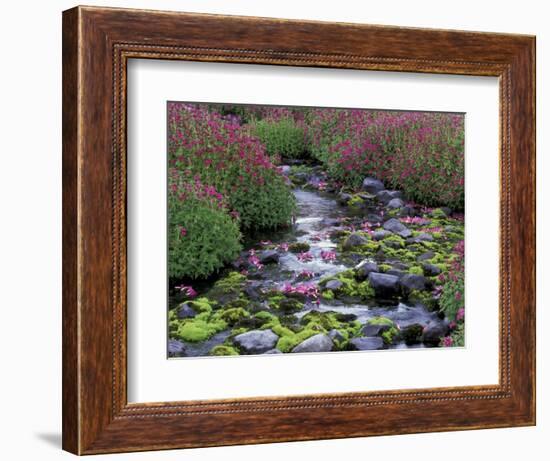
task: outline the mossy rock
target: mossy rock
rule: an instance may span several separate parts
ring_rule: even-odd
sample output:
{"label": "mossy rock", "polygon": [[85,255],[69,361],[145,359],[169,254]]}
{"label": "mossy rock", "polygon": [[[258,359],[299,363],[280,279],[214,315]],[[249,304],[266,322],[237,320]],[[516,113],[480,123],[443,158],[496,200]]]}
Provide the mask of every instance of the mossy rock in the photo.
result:
{"label": "mossy rock", "polygon": [[226,345],[217,345],[210,350],[209,355],[212,356],[233,356],[240,355],[238,350],[235,347]]}
{"label": "mossy rock", "polygon": [[306,252],[310,250],[310,246],[308,243],[302,242],[294,242],[290,244],[288,248],[290,252],[295,253],[299,253]]}
{"label": "mossy rock", "polygon": [[228,325],[223,319],[210,319],[207,312],[204,314],[200,314],[194,318],[181,323],[174,332],[174,336],[178,339],[189,342],[200,342],[208,339],[217,333],[226,329]]}
{"label": "mossy rock", "polygon": [[228,325],[232,326],[245,319],[250,317],[250,313],[242,307],[235,307],[233,308],[225,309],[217,313],[217,316],[228,324]]}
{"label": "mossy rock", "polygon": [[401,335],[402,339],[404,340],[407,345],[411,345],[420,343],[422,339],[423,329],[422,325],[417,323],[408,326],[402,330]]}

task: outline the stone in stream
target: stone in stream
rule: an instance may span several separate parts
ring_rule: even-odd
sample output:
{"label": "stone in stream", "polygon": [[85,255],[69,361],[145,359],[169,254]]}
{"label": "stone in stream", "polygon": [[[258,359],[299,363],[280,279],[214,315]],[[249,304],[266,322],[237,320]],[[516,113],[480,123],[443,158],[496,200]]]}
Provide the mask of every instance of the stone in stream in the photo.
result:
{"label": "stone in stream", "polygon": [[372,337],[376,336],[380,336],[385,332],[389,330],[392,326],[389,324],[382,324],[368,323],[362,328],[361,333],[365,336]]}
{"label": "stone in stream", "polygon": [[376,194],[376,197],[378,201],[385,205],[389,203],[392,199],[398,198],[401,199],[402,195],[401,191],[382,190]]}
{"label": "stone in stream", "polygon": [[181,357],[186,356],[186,352],[185,345],[181,342],[177,340],[170,339],[168,342],[168,356],[171,357]]}
{"label": "stone in stream", "polygon": [[367,260],[362,260],[359,264],[355,266],[355,275],[358,280],[365,280],[371,272],[379,272],[379,267],[377,263],[373,261]]}
{"label": "stone in stream", "polygon": [[400,278],[400,285],[402,286],[404,294],[409,294],[412,290],[421,291],[426,290],[428,287],[427,279],[423,275],[411,274],[406,274]]}
{"label": "stone in stream", "polygon": [[431,259],[435,256],[435,253],[431,251],[429,251],[422,254],[417,257],[417,261],[419,261],[419,262]]}
{"label": "stone in stream", "polygon": [[399,198],[394,198],[388,202],[387,207],[391,209],[396,209],[401,208],[405,205],[403,201]]}
{"label": "stone in stream", "polygon": [[333,329],[328,332],[328,335],[333,342],[341,342],[346,339],[345,338],[340,331],[336,329]]}
{"label": "stone in stream", "polygon": [[419,344],[422,340],[423,330],[423,326],[418,323],[414,323],[402,329],[401,334],[402,339],[404,340],[407,345]]}
{"label": "stone in stream", "polygon": [[245,354],[261,354],[274,348],[279,338],[272,330],[269,329],[265,330],[253,330],[236,336],[233,340],[237,347]]}
{"label": "stone in stream", "polygon": [[403,276],[408,273],[403,270],[395,268],[394,268],[387,270],[386,274],[397,276],[399,278],[403,277]]}
{"label": "stone in stream", "polygon": [[449,330],[448,325],[443,321],[432,321],[427,325],[423,329],[422,341],[426,344],[434,346],[438,346],[441,338],[446,336]]}
{"label": "stone in stream", "polygon": [[343,284],[340,280],[333,279],[326,282],[325,287],[326,289],[330,290],[335,291],[341,288]]}
{"label": "stone in stream", "polygon": [[348,236],[343,245],[343,250],[348,251],[365,244],[368,243],[368,239],[364,236],[358,233],[353,233]]}
{"label": "stone in stream", "polygon": [[425,263],[421,265],[424,272],[424,275],[429,276],[435,276],[439,275],[442,271],[439,267],[433,264]]}
{"label": "stone in stream", "polygon": [[392,235],[392,232],[383,229],[379,229],[375,231],[374,231],[372,235],[372,238],[377,241],[378,241],[382,240],[391,235]]}
{"label": "stone in stream", "polygon": [[372,213],[367,215],[367,221],[371,223],[380,223],[383,221],[383,217],[379,215]]}
{"label": "stone in stream", "polygon": [[399,278],[394,275],[385,274],[381,273],[371,272],[368,276],[369,283],[374,290],[377,297],[385,299],[396,297],[400,294]]}
{"label": "stone in stream", "polygon": [[192,318],[196,316],[196,313],[194,309],[187,303],[182,303],[178,308],[177,313],[177,317],[180,319]]}
{"label": "stone in stream", "polygon": [[259,258],[260,263],[265,264],[278,263],[279,261],[279,255],[277,251],[275,250],[265,250],[260,253]]}
{"label": "stone in stream", "polygon": [[333,342],[327,335],[320,333],[309,338],[305,340],[301,343],[296,346],[292,351],[293,353],[308,352],[327,352],[332,350],[333,346]]}
{"label": "stone in stream", "polygon": [[373,178],[368,177],[363,180],[362,189],[370,194],[376,194],[381,191],[384,190],[384,186],[382,182],[380,180]]}
{"label": "stone in stream", "polygon": [[342,192],[338,194],[337,199],[338,203],[339,203],[342,205],[347,205],[352,198],[352,194]]}
{"label": "stone in stream", "polygon": [[356,350],[360,351],[371,350],[378,350],[384,348],[384,343],[382,338],[378,337],[361,337],[359,338],[355,338],[349,341],[348,346],[349,350]]}
{"label": "stone in stream", "polygon": [[396,218],[392,218],[383,223],[383,228],[387,230],[397,234],[404,238],[408,238],[412,235],[412,231],[408,228]]}

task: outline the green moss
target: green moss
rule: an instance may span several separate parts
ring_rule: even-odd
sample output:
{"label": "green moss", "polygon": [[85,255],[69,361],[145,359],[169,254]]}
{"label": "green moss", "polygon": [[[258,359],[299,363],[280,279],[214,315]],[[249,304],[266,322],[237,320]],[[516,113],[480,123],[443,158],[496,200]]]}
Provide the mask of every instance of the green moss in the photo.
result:
{"label": "green moss", "polygon": [[418,302],[422,304],[432,311],[438,309],[438,300],[434,298],[432,294],[429,292],[424,291],[412,290],[408,296],[409,301]]}
{"label": "green moss", "polygon": [[212,356],[232,356],[239,355],[239,353],[237,349],[231,346],[225,345],[217,345],[210,350],[209,355]]}
{"label": "green moss", "polygon": [[392,269],[392,266],[387,264],[380,264],[379,266],[379,270],[384,273]]}
{"label": "green moss", "polygon": [[227,323],[221,319],[214,319],[210,321],[208,318],[204,318],[204,314],[201,314],[193,319],[187,320],[178,326],[175,332],[175,336],[179,339],[190,342],[199,342],[208,339],[217,333],[222,331],[227,328]]}
{"label": "green moss", "polygon": [[246,277],[238,272],[233,271],[228,274],[225,278],[219,280],[215,283],[214,287],[220,290],[225,293],[229,293],[242,290],[243,286],[246,281]]}
{"label": "green moss", "polygon": [[351,199],[347,202],[348,206],[353,207],[360,207],[364,204],[364,200],[359,196],[357,195],[353,195]]}
{"label": "green moss", "polygon": [[328,300],[333,300],[335,296],[334,297],[334,292],[331,290],[324,290],[321,295],[323,299]]}
{"label": "green moss", "polygon": [[408,271],[410,274],[419,275],[423,275],[423,271],[422,267],[418,266],[411,266]]}
{"label": "green moss", "polygon": [[254,314],[255,319],[256,318],[262,320],[266,322],[270,322],[274,320],[276,320],[276,316],[275,316],[269,312],[265,311],[261,311]]}
{"label": "green moss", "polygon": [[[404,248],[405,246],[405,239],[398,235],[393,234],[389,236],[387,236],[384,240],[383,238],[383,243],[385,246]],[[388,245],[389,243],[393,243],[393,246],[392,245]]]}
{"label": "green moss", "polygon": [[212,302],[207,299],[209,298],[202,297],[191,301],[187,302],[194,311],[198,313],[203,313],[208,312],[208,313],[212,311]]}
{"label": "green moss", "polygon": [[361,282],[355,280],[354,271],[352,269],[338,273],[336,276],[321,281],[320,283],[325,283],[332,278],[342,282],[342,286],[338,290],[337,294],[346,296],[359,297],[366,300],[374,297],[374,291],[367,279]]}
{"label": "green moss", "polygon": [[319,332],[312,329],[306,328],[297,333],[289,329],[284,327],[280,327],[273,331],[280,336],[276,347],[282,352],[289,352],[296,346],[310,337],[315,335],[319,333]]}
{"label": "green moss", "polygon": [[437,208],[433,210],[432,211],[430,214],[431,217],[438,219],[446,219],[447,217],[447,216],[444,211],[440,208]]}
{"label": "green moss", "polygon": [[381,325],[394,326],[394,322],[390,319],[386,317],[381,316],[377,316],[370,319],[366,322],[367,324],[372,325]]}
{"label": "green moss", "polygon": [[310,246],[308,243],[302,242],[294,242],[290,244],[289,245],[289,251],[296,253],[306,252],[310,250]]}
{"label": "green moss", "polygon": [[235,308],[224,309],[216,313],[215,317],[224,321],[229,325],[234,325],[242,319],[250,317],[250,313],[242,307],[233,307]]}
{"label": "green moss", "polygon": [[366,324],[371,325],[386,326],[389,327],[380,334],[385,344],[392,344],[397,337],[399,336],[400,332],[395,323],[391,319],[381,316],[377,316],[379,317],[374,317],[368,320]]}

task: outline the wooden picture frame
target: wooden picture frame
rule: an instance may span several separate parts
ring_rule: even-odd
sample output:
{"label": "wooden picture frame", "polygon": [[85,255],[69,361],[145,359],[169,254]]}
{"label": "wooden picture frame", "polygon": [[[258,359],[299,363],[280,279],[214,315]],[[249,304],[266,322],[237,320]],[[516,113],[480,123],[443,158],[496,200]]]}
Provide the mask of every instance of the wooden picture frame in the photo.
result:
{"label": "wooden picture frame", "polygon": [[[76,454],[86,454],[349,437],[533,425],[535,421],[535,38],[530,36],[348,24],[87,7],[76,7],[63,13],[63,449]],[[126,62],[133,58],[204,61],[492,76],[500,78],[500,307],[499,385],[283,397],[128,404],[126,394],[126,146]]]}

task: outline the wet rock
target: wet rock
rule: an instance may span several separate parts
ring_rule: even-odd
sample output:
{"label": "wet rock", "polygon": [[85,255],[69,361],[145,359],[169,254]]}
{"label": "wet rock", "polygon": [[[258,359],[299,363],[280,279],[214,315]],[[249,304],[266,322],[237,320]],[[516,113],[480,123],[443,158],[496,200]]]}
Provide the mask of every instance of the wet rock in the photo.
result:
{"label": "wet rock", "polygon": [[380,223],[383,221],[383,217],[379,215],[371,213],[367,215],[367,221],[371,223]]}
{"label": "wet rock", "polygon": [[431,259],[435,256],[435,253],[431,251],[429,251],[422,254],[417,257],[417,261],[422,262],[420,261],[425,261]]}
{"label": "wet rock", "polygon": [[397,211],[397,216],[401,217],[414,216],[416,215],[416,212],[415,208],[409,205],[405,205]]}
{"label": "wet rock", "polygon": [[374,194],[374,195],[383,190],[384,190],[384,186],[382,182],[380,180],[373,178],[368,177],[363,180],[363,185],[362,183],[363,190],[369,193],[370,194]]}
{"label": "wet rock", "polygon": [[422,340],[423,330],[423,326],[418,323],[413,324],[409,325],[405,328],[403,328],[401,332],[401,336],[404,341],[407,345],[419,344]]}
{"label": "wet rock", "polygon": [[172,339],[171,338],[168,342],[168,356],[171,357],[183,357],[187,355],[185,345],[180,341]]}
{"label": "wet rock", "polygon": [[447,207],[442,207],[440,208],[447,216],[451,216],[452,212],[451,208]]}
{"label": "wet rock", "polygon": [[353,233],[348,236],[343,245],[343,250],[348,251],[365,244],[369,241],[368,240],[365,236],[357,233]]}
{"label": "wet rock", "polygon": [[388,231],[395,233],[405,238],[411,237],[412,233],[405,225],[395,218],[391,218],[383,224],[383,228]]}
{"label": "wet rock", "polygon": [[399,279],[408,273],[403,270],[395,268],[394,268],[387,270],[386,274],[397,276]]}
{"label": "wet rock", "polygon": [[276,349],[272,349],[265,352],[264,351],[263,355],[269,354],[267,355],[276,354],[282,354],[282,352],[278,349],[274,348]]}
{"label": "wet rock", "polygon": [[244,292],[248,298],[255,301],[260,299],[261,297],[261,288],[258,286],[248,286],[244,288]]}
{"label": "wet rock", "polygon": [[374,233],[372,234],[372,238],[377,241],[378,241],[382,240],[391,235],[392,235],[392,232],[382,229],[381,229],[374,231]]}
{"label": "wet rock", "polygon": [[404,202],[399,198],[394,198],[388,202],[387,207],[391,209],[396,209],[401,208],[404,206]]}
{"label": "wet rock", "polygon": [[335,291],[341,288],[343,284],[340,280],[334,280],[329,280],[325,285],[326,289],[330,290]]}
{"label": "wet rock", "polygon": [[423,330],[422,341],[426,344],[434,346],[438,346],[442,337],[446,336],[449,330],[448,326],[445,322],[441,321],[431,321]]}
{"label": "wet rock", "polygon": [[330,227],[339,225],[340,222],[339,219],[335,218],[324,218],[322,221],[322,225],[325,226]]}
{"label": "wet rock", "polygon": [[398,296],[400,292],[399,279],[398,277],[394,275],[372,272],[368,276],[369,283],[374,290],[377,297],[388,299]]}
{"label": "wet rock", "polygon": [[344,193],[342,192],[338,194],[337,199],[338,203],[339,203],[342,205],[347,205],[350,201],[352,199],[352,195],[348,193]]}
{"label": "wet rock", "polygon": [[391,328],[391,325],[387,324],[372,324],[368,323],[362,328],[361,333],[365,336],[371,337],[376,336],[380,336]]}
{"label": "wet rock", "polygon": [[328,334],[329,338],[334,342],[341,342],[345,340],[345,338],[340,331],[336,329],[333,329],[328,332]]}
{"label": "wet rock", "polygon": [[349,350],[357,350],[361,351],[368,350],[378,350],[384,348],[384,343],[381,337],[362,337],[360,338],[355,338],[351,340],[348,344]]}
{"label": "wet rock", "polygon": [[275,264],[279,262],[279,257],[280,259],[278,252],[275,250],[265,250],[260,253],[259,258],[260,263],[265,264]]}
{"label": "wet rock", "polygon": [[279,338],[272,330],[268,329],[269,330],[253,330],[236,336],[233,341],[243,354],[261,354],[274,348]]}
{"label": "wet rock", "polygon": [[373,261],[368,260],[364,260],[358,264],[355,268],[355,275],[358,280],[365,280],[371,272],[379,272],[379,267],[377,263]]}
{"label": "wet rock", "polygon": [[439,267],[433,264],[425,263],[421,265],[424,272],[424,275],[429,276],[435,276],[439,275],[442,271]]}
{"label": "wet rock", "polygon": [[341,322],[349,322],[353,321],[357,319],[357,315],[352,313],[348,313],[338,312],[335,315],[336,319]]}
{"label": "wet rock", "polygon": [[398,198],[401,199],[402,195],[401,191],[382,190],[376,194],[376,197],[378,201],[385,205],[389,203],[392,199]]}
{"label": "wet rock", "polygon": [[326,335],[321,333],[313,336],[307,339],[301,343],[296,346],[292,351],[293,353],[308,352],[326,352],[331,351],[333,347],[333,343],[331,339]]}
{"label": "wet rock", "polygon": [[407,294],[414,290],[422,291],[427,289],[427,282],[426,278],[422,275],[412,274],[405,274],[400,280],[400,284],[402,287],[404,292]]}
{"label": "wet rock", "polygon": [[290,165],[282,165],[279,167],[279,171],[284,175],[288,175],[290,173],[291,167]]}
{"label": "wet rock", "polygon": [[197,313],[195,311],[188,303],[182,303],[178,308],[177,313],[177,317],[180,319],[192,318],[196,316]]}

